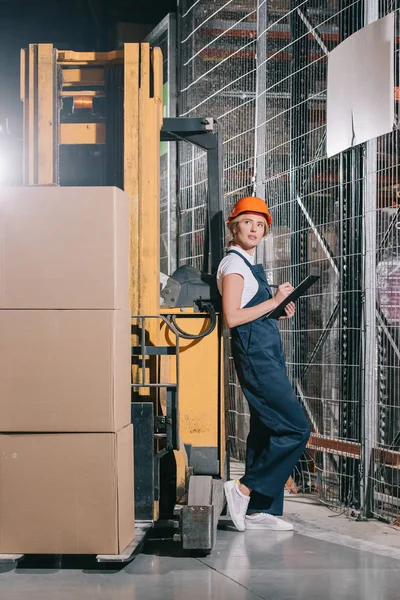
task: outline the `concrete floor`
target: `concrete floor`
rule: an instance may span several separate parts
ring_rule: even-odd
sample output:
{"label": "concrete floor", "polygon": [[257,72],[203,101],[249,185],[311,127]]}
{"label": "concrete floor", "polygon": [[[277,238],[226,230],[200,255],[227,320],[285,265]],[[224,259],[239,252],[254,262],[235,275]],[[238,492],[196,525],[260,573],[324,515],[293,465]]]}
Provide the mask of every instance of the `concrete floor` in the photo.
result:
{"label": "concrete floor", "polygon": [[375,520],[364,521],[359,519],[357,513],[352,515],[352,511],[333,511],[320,504],[316,496],[310,495],[294,495],[288,494],[285,499],[285,515],[294,525],[297,532],[306,536],[360,550],[366,551],[400,560],[400,528],[393,525]]}
{"label": "concrete floor", "polygon": [[[387,546],[377,545],[375,550],[373,542],[366,542],[368,551],[347,546],[346,539],[351,537],[332,531],[328,532],[321,526],[319,531],[303,532],[309,525],[295,525],[304,533],[250,531],[243,533],[235,532],[227,518],[221,520],[216,547],[211,555],[197,558],[183,553],[170,539],[173,532],[159,527],[153,530],[141,553],[127,566],[119,570],[102,570],[87,559],[64,559],[62,564],[54,558],[26,559],[17,566],[5,565],[0,568],[0,597],[5,600],[146,600],[254,600],[258,598],[280,600],[398,600],[400,596],[399,559],[383,555],[381,550]],[[295,512],[289,507],[289,518],[296,517],[300,523],[303,503],[297,503]],[[324,535],[324,530],[328,539],[339,541],[335,543],[308,534]]]}

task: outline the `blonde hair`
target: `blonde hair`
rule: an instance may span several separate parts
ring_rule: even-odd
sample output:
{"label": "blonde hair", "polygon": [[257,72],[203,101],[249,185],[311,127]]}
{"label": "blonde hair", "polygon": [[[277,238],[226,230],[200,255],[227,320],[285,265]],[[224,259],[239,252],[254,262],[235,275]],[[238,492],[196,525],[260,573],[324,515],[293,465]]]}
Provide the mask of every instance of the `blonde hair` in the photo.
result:
{"label": "blonde hair", "polygon": [[[230,231],[231,237],[230,241],[228,243],[228,249],[236,243],[235,240],[235,235],[233,231],[234,226],[236,225],[245,219],[248,213],[243,213],[239,215],[236,218],[231,221],[228,227],[229,231]],[[259,215],[261,219],[262,218],[264,222],[264,238],[269,232],[269,227],[267,223],[267,221],[264,215]]]}

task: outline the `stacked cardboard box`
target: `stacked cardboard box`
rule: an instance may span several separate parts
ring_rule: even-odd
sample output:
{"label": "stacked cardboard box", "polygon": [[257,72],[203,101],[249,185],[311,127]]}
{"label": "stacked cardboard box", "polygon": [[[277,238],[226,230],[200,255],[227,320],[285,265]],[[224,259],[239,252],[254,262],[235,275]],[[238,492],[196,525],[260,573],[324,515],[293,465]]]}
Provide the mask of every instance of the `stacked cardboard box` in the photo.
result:
{"label": "stacked cardboard box", "polygon": [[129,296],[129,197],[116,188],[60,188],[59,187],[3,188],[0,192],[0,553],[34,553],[115,554],[122,551],[134,537],[133,506],[133,436],[130,414],[130,386],[131,352]]}

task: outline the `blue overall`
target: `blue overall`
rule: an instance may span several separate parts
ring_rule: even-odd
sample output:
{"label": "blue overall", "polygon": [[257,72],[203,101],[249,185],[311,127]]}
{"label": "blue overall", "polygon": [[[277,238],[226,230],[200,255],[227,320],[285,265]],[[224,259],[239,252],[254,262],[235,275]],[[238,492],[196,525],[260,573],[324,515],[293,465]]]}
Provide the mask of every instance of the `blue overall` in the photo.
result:
{"label": "blue overall", "polygon": [[[250,429],[247,442],[245,475],[241,479],[242,483],[253,490],[249,506],[248,513],[265,512],[276,515],[283,515],[283,500],[285,484],[307,444],[310,433],[308,422],[287,376],[283,347],[277,321],[263,316],[255,320],[231,329],[231,343],[234,362],[241,388],[249,404],[250,414]],[[253,307],[271,298],[272,294],[262,265],[253,265],[241,254],[233,250],[229,250],[242,258],[258,282],[258,292],[243,308]]]}

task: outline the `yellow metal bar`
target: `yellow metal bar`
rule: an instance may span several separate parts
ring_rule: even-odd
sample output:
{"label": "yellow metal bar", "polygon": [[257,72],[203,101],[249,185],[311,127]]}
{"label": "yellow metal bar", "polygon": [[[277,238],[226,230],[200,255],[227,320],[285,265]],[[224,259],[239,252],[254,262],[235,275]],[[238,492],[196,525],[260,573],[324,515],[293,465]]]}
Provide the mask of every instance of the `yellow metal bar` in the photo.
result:
{"label": "yellow metal bar", "polygon": [[104,123],[68,123],[59,125],[59,145],[86,144],[104,144],[106,140],[106,128]]}
{"label": "yellow metal bar", "polygon": [[[158,314],[157,297],[154,292],[156,279],[159,279],[159,262],[157,250],[159,246],[159,213],[156,217],[156,210],[158,187],[155,189],[158,180],[159,162],[159,137],[157,145],[156,120],[153,108],[153,102],[150,98],[150,82],[151,72],[149,44],[140,44],[140,77],[139,100],[139,191],[138,214],[138,274],[137,278],[138,294],[138,314]],[[150,320],[146,326],[146,335],[151,344],[157,345],[157,324],[155,320]],[[145,371],[148,382],[155,379],[157,370],[156,361],[153,357],[149,363],[149,369]],[[142,396],[150,396],[155,404],[155,414],[158,414],[158,404],[154,390],[139,390]],[[159,298],[159,285],[157,291]]]}
{"label": "yellow metal bar", "polygon": [[29,45],[28,74],[28,117],[27,140],[27,182],[29,186],[37,183],[36,154],[36,113],[37,69],[36,61],[37,51],[37,45],[33,44]]}
{"label": "yellow metal bar", "polygon": [[153,93],[156,104],[157,104],[160,121],[160,129],[162,125],[163,107],[163,58],[162,53],[160,48],[157,47],[152,49],[151,58],[152,58],[153,76]]}
{"label": "yellow metal bar", "polygon": [[104,84],[104,68],[65,68],[62,72],[63,87],[75,86],[96,85],[100,86]]}
{"label": "yellow metal bar", "polygon": [[[218,361],[220,369],[219,394],[219,446],[220,454],[219,458],[220,462],[220,475],[223,476],[228,465],[225,464],[227,459],[226,452],[227,441],[226,418],[227,414],[226,411],[227,409],[225,405],[225,360],[224,362],[225,355],[224,340],[223,336],[218,333],[219,343],[219,352]],[[222,319],[222,315],[220,315],[219,319]]]}
{"label": "yellow metal bar", "polygon": [[[151,75],[150,48],[149,44],[141,44],[141,71],[139,95],[139,214],[139,288],[140,292],[139,303],[139,314],[159,314],[160,266],[160,153],[160,138],[161,116],[157,101],[150,97],[150,79]],[[157,59],[153,65],[153,81],[158,82],[160,77],[160,65]]]}
{"label": "yellow metal bar", "polygon": [[139,100],[144,98],[146,99],[150,98],[150,45],[147,43],[141,43],[140,46],[140,89],[141,95],[139,95]]}
{"label": "yellow metal bar", "polygon": [[70,90],[63,90],[59,92],[59,97],[77,97],[81,96],[100,97],[104,97],[105,95],[105,91],[83,90],[74,91]]}
{"label": "yellow metal bar", "polygon": [[138,260],[139,244],[138,235],[139,227],[138,223],[139,217],[139,199],[138,195],[139,187],[138,175],[139,163],[139,44],[125,44],[124,55],[124,190],[130,197],[130,238],[131,242],[130,253],[130,301],[132,314],[138,314],[139,296],[137,279],[138,275]]}
{"label": "yellow metal bar", "polygon": [[22,49],[20,53],[20,97],[23,104],[23,163],[22,168],[23,180],[23,184],[27,186],[29,177],[28,170],[28,129],[29,125],[28,114],[28,105],[29,103],[27,95],[28,91],[27,71],[29,58],[27,49]]}
{"label": "yellow metal bar", "polygon": [[26,97],[26,56],[27,52],[24,48],[20,52],[20,97],[21,101],[25,103]]}
{"label": "yellow metal bar", "polygon": [[78,52],[57,50],[57,62],[61,65],[87,65],[94,64],[98,65],[107,64],[111,62],[124,62],[124,51],[98,52]]}
{"label": "yellow metal bar", "polygon": [[55,58],[54,49],[52,44],[39,44],[37,48],[37,143],[37,183],[40,185],[54,183],[56,182],[56,174],[54,173],[55,149],[54,129],[58,124],[54,123],[55,111],[54,101],[55,85]]}

